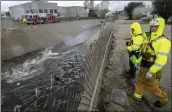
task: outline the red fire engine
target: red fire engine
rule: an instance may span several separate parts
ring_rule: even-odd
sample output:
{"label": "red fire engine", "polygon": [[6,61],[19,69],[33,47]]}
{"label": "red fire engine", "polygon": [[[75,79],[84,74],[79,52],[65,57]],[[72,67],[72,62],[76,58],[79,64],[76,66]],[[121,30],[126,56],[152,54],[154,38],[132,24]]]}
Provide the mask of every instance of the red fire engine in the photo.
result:
{"label": "red fire engine", "polygon": [[53,23],[60,22],[60,17],[56,16],[52,14],[46,14],[42,15],[34,14],[25,14],[27,15],[23,15],[22,18],[26,18],[27,20],[26,24],[29,24],[27,25],[32,24],[41,24],[42,23],[43,24],[53,22]]}

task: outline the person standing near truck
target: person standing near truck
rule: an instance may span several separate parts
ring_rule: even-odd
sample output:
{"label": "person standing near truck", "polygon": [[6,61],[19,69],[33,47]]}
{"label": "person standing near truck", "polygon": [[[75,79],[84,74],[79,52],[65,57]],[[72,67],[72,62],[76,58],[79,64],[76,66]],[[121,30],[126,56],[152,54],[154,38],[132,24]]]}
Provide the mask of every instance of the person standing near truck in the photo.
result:
{"label": "person standing near truck", "polygon": [[26,24],[27,22],[27,20],[24,16],[22,20],[23,24]]}

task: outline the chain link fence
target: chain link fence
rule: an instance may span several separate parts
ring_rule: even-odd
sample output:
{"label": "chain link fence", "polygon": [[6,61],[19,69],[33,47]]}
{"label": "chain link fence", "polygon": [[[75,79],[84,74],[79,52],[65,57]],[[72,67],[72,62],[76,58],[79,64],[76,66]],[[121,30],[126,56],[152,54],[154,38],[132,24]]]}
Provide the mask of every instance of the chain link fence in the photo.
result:
{"label": "chain link fence", "polygon": [[[32,74],[38,74],[22,82],[19,86],[13,83],[9,84],[4,82],[7,88],[2,88],[2,105],[1,111],[3,112],[11,110],[21,112],[37,111],[48,112],[56,111],[61,112],[74,111],[78,111],[82,110],[87,111],[99,111],[97,106],[99,102],[99,94],[101,86],[101,80],[103,71],[111,41],[113,32],[113,25],[109,24],[102,23],[102,27],[100,31],[96,32],[91,38],[84,43],[74,46],[66,52],[60,53],[58,55],[52,55],[44,60],[41,67],[40,71],[35,72]],[[49,51],[53,50],[50,47]],[[35,66],[32,67],[29,69],[33,69]]]}

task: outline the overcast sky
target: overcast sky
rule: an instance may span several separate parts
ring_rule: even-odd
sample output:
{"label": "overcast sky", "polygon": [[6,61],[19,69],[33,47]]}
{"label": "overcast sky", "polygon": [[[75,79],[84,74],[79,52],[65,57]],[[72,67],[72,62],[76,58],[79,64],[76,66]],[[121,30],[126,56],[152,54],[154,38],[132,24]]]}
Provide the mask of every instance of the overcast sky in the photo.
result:
{"label": "overcast sky", "polygon": [[[109,10],[123,10],[124,6],[128,4],[130,1],[110,1],[109,8]],[[22,4],[30,1],[1,1],[1,11],[8,11],[10,6],[12,6]],[[58,6],[83,6],[84,1],[50,1],[48,2],[53,2],[58,3]],[[149,1],[145,1],[143,2],[147,5],[151,5],[151,2]],[[97,4],[101,2],[102,1],[94,1],[95,4]]]}

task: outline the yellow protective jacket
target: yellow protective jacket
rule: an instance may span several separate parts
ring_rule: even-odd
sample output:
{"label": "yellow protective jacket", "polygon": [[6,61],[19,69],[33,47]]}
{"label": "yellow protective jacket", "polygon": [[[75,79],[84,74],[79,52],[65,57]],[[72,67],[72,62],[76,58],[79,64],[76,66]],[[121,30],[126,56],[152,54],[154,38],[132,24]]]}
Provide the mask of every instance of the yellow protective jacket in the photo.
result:
{"label": "yellow protective jacket", "polygon": [[142,50],[142,62],[141,64],[145,62],[148,63],[152,63],[150,67],[148,67],[150,72],[152,73],[156,73],[161,70],[163,66],[167,63],[168,55],[170,51],[171,46],[171,42],[168,39],[168,38],[163,35],[163,31],[165,26],[165,22],[163,18],[156,18],[154,19],[158,20],[159,24],[160,24],[156,32],[147,32],[143,34],[146,36],[148,42],[146,43],[148,44],[145,44],[143,49]]}
{"label": "yellow protective jacket", "polygon": [[132,38],[130,42],[131,43],[128,47],[127,45],[127,49],[130,53],[132,51],[136,51],[140,50],[141,47],[144,39],[142,36],[142,30],[140,24],[138,22],[134,22],[130,27],[131,31],[130,29],[130,33],[132,37]]}
{"label": "yellow protective jacket", "polygon": [[25,18],[23,18],[22,22],[27,22],[27,19]]}

